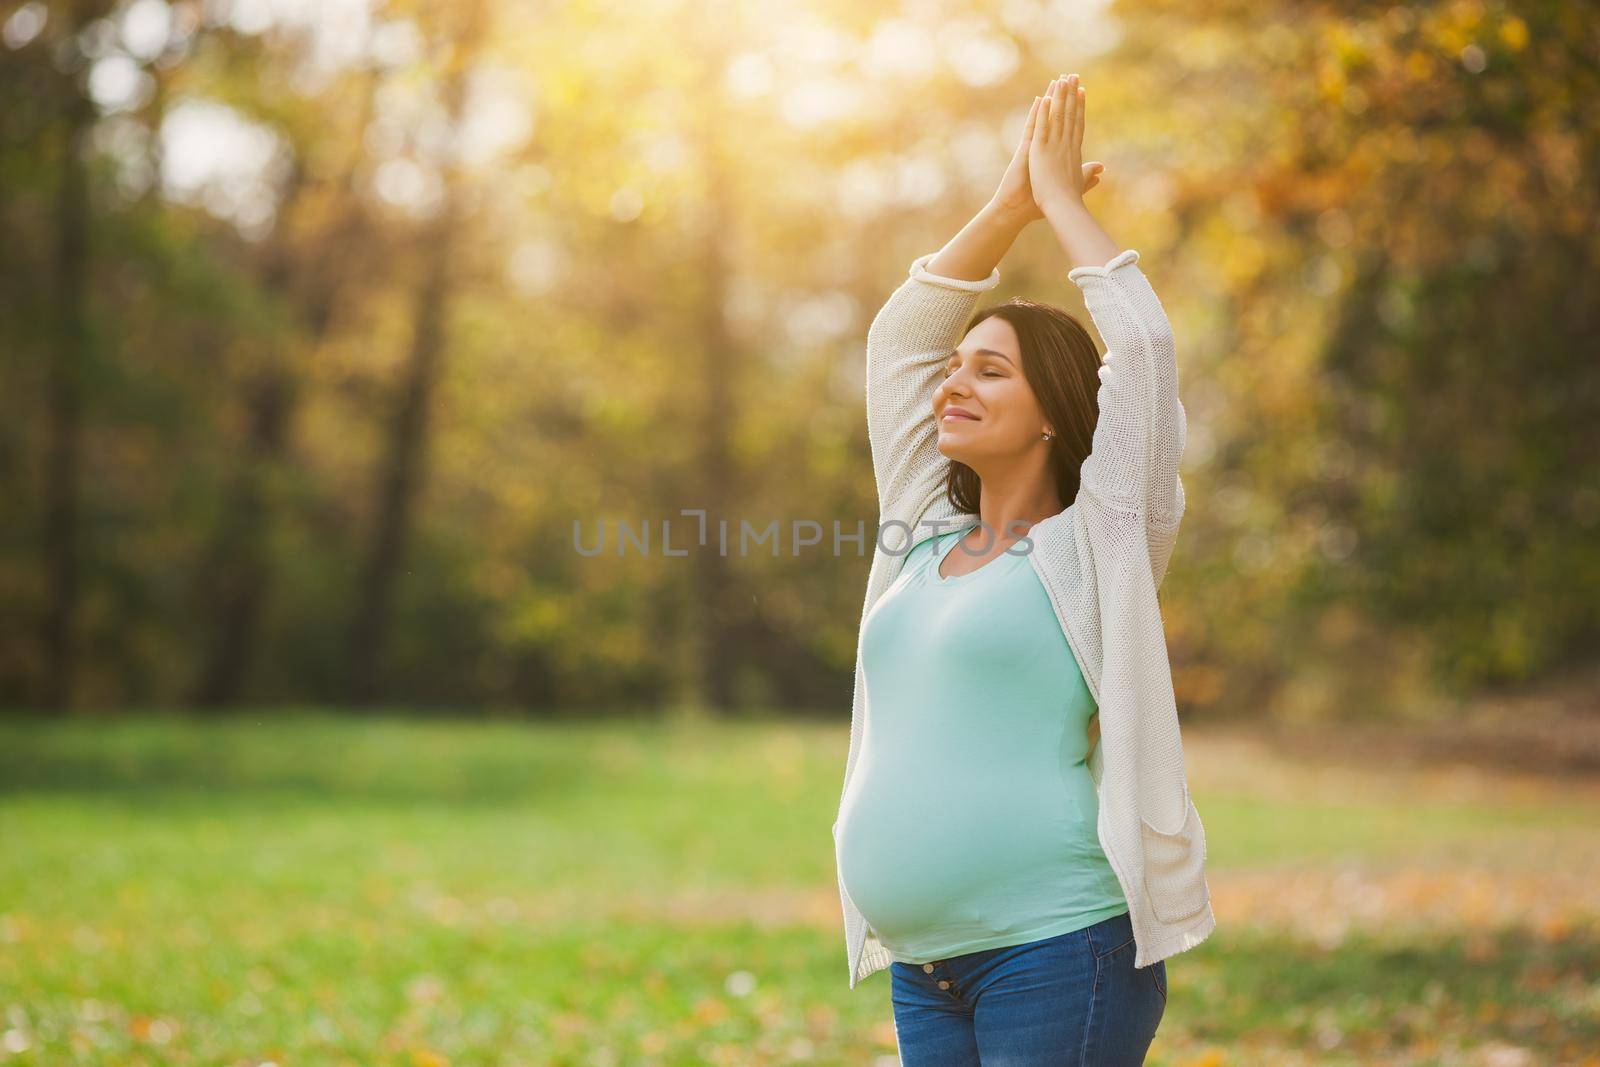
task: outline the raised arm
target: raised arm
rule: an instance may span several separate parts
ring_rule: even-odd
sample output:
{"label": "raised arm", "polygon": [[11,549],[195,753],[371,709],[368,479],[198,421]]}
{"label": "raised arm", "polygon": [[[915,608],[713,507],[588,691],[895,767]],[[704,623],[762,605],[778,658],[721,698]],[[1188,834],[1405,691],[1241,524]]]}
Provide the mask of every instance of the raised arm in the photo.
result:
{"label": "raised arm", "polygon": [[1177,393],[1177,369],[1173,333],[1161,305],[1138,265],[1138,251],[1128,248],[1103,265],[1074,268],[1068,277],[1084,291],[1087,307],[1108,348],[1099,372],[1098,415],[1089,455],[1080,469],[1080,497],[1104,512],[1115,512],[1143,523],[1154,582],[1159,589],[1169,566],[1186,501],[1178,468],[1186,439],[1186,415]]}
{"label": "raised arm", "polygon": [[981,294],[999,284],[998,264],[1025,223],[991,204],[983,209],[941,251],[920,256],[910,265],[909,276],[891,295],[872,321],[867,337],[866,400],[869,437],[882,519],[906,517],[905,500],[923,500],[942,475],[947,462],[938,451],[932,401],[947,360],[959,343]]}
{"label": "raised arm", "polygon": [[1178,465],[1184,445],[1186,419],[1178,394],[1174,335],[1162,305],[1138,265],[1139,252],[1127,248],[1101,266],[1087,265],[1074,268],[1067,275],[1084,293],[1086,306],[1107,348],[1099,372],[1098,417],[1089,454],[1081,469],[1081,480],[1104,504],[1143,514],[1151,524],[1169,524],[1179,519],[1181,498]]}
{"label": "raised arm", "polygon": [[1089,454],[1080,471],[1080,495],[1103,509],[1141,517],[1149,532],[1153,571],[1160,586],[1184,503],[1178,467],[1186,436],[1186,415],[1179,400],[1174,335],[1164,309],[1138,265],[1138,251],[1119,247],[1090,214],[1082,199],[1081,155],[1085,91],[1074,76],[1052,83],[1030,154],[1030,176],[1037,202],[1074,267],[1067,275],[1084,293],[1086,306],[1108,349],[1099,372],[1098,417]]}

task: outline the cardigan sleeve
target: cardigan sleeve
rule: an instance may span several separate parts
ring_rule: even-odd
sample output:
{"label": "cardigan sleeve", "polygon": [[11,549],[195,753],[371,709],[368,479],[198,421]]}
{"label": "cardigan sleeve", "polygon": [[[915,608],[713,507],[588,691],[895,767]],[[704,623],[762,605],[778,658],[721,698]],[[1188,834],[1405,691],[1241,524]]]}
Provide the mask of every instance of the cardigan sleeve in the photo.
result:
{"label": "cardigan sleeve", "polygon": [[870,445],[881,516],[908,515],[907,502],[925,500],[948,469],[949,460],[937,451],[937,428],[932,411],[933,396],[942,378],[944,365],[965,334],[965,327],[982,293],[999,285],[999,268],[982,280],[956,279],[929,273],[925,265],[938,253],[929,253],[912,261],[907,278],[890,296],[872,321],[867,338],[865,394]]}
{"label": "cardigan sleeve", "polygon": [[1100,507],[1143,517],[1157,586],[1162,580],[1185,502],[1178,466],[1186,441],[1186,414],[1179,398],[1174,335],[1163,307],[1138,265],[1138,251],[1128,248],[1102,266],[1079,266],[1067,275],[1084,293],[1086,306],[1108,350],[1099,370],[1098,416],[1090,451],[1080,470],[1080,495]]}

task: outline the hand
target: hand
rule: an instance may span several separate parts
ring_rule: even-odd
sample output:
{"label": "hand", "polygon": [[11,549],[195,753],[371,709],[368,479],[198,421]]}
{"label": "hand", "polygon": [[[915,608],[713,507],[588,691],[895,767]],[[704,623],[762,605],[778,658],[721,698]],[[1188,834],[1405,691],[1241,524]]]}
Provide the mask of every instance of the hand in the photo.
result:
{"label": "hand", "polygon": [[1036,106],[1036,114],[1030,118],[1031,139],[1028,151],[1027,170],[1034,201],[1041,214],[1052,205],[1082,203],[1083,196],[1096,183],[1097,174],[1091,175],[1091,165],[1081,162],[1086,91],[1078,83],[1077,74],[1056,78]]}
{"label": "hand", "polygon": [[[1026,120],[1020,141],[991,203],[995,210],[1024,224],[1044,218],[1043,212],[1036,200],[1030,177],[1030,152],[1038,127],[1038,117],[1045,109],[1045,98],[1036,96]],[[1105,167],[1100,161],[1082,164],[1083,182],[1082,188],[1085,193],[1096,186]]]}

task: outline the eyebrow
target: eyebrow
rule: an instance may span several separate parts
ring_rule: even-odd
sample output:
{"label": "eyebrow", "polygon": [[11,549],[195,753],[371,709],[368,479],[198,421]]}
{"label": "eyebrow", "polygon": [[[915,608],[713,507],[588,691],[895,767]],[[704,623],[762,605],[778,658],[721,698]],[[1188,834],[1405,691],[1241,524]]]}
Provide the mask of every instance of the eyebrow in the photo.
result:
{"label": "eyebrow", "polygon": [[[975,356],[987,355],[996,357],[1006,361],[1009,364],[1015,365],[1011,359],[1003,353],[995,350],[984,348],[979,348],[974,351]],[[949,363],[960,355],[959,349],[951,354],[953,355],[945,362]]]}

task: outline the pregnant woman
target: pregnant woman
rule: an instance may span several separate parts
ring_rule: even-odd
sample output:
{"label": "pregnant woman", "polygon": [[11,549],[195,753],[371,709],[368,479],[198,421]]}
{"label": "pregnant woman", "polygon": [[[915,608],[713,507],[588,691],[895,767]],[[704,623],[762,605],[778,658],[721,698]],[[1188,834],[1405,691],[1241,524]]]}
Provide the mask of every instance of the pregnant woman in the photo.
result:
{"label": "pregnant woman", "polygon": [[[1167,1004],[1165,958],[1200,943],[1215,927],[1204,870],[1205,835],[1187,785],[1157,594],[1185,506],[1177,468],[1186,436],[1171,328],[1131,249],[1120,250],[1083,204],[1103,168],[1081,160],[1086,94],[1075,75],[1059,77],[1033,105],[1019,146],[992,201],[938,253],[919,257],[868,331],[867,410],[881,521],[860,634],[851,740],[835,838],[851,985],[887,967],[901,1061],[908,1066],[1142,1064]],[[999,283],[998,263],[1025,225],[1043,218],[1056,236],[1107,349],[1103,364],[1084,326],[1059,308],[1019,299],[973,314],[978,295]]]}

